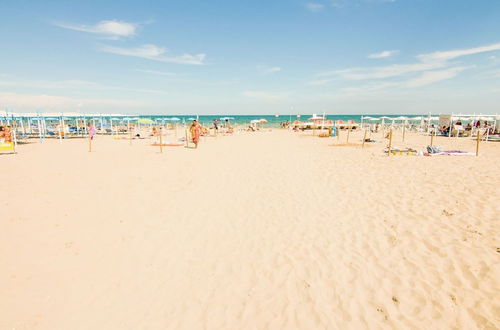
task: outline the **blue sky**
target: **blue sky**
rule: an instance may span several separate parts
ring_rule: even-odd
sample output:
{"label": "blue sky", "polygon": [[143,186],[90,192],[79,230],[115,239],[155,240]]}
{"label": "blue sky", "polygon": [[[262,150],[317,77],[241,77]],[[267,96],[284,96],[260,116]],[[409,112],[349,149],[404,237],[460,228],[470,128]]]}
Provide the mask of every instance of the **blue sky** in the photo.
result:
{"label": "blue sky", "polygon": [[93,113],[221,114],[328,113],[332,114],[393,113],[500,113],[500,0],[424,0],[224,1],[18,1],[3,0],[0,5],[0,108],[18,112],[41,111],[77,111]]}

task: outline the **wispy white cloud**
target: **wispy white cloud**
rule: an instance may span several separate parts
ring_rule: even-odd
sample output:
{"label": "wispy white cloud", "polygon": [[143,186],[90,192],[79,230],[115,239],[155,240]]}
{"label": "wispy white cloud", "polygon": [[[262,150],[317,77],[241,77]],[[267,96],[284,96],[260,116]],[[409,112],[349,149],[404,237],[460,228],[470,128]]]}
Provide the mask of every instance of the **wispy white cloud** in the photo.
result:
{"label": "wispy white cloud", "polygon": [[[407,76],[429,71],[429,74],[422,77],[417,77],[415,81],[409,85],[417,86],[424,81],[436,79],[436,81],[445,79],[439,79],[439,77],[445,77],[451,75],[451,78],[455,77],[461,70],[457,70],[457,67],[441,71],[433,71],[439,69],[443,69],[449,67],[453,64],[450,60],[464,56],[477,54],[496,50],[500,49],[500,43],[461,50],[445,51],[441,51],[417,55],[418,62],[407,64],[395,64],[387,66],[363,67],[348,68],[346,69],[321,72],[316,75],[318,79],[307,84],[312,85],[321,85],[333,81],[333,79],[324,77],[337,77],[349,80],[361,80],[384,79]],[[383,51],[382,53],[373,55],[385,55]]]}
{"label": "wispy white cloud", "polygon": [[317,12],[322,11],[325,7],[326,6],[320,3],[312,2],[308,2],[310,3],[306,3],[305,6],[309,11],[313,12]]}
{"label": "wispy white cloud", "polygon": [[142,69],[138,69],[134,71],[145,73],[149,73],[150,74],[164,76],[171,77],[176,76],[176,73],[167,72],[161,71],[152,70]]}
{"label": "wispy white cloud", "polygon": [[56,26],[68,29],[84,32],[96,34],[104,36],[110,39],[116,39],[135,36],[138,25],[133,23],[126,22],[117,20],[105,20],[97,23],[93,25],[86,25],[66,23],[54,23]]}
{"label": "wispy white cloud", "polygon": [[101,51],[120,55],[138,57],[162,62],[182,64],[199,65],[203,65],[206,55],[202,53],[194,55],[189,54],[185,54],[177,56],[166,56],[167,51],[166,49],[152,44],[146,44],[139,47],[133,48],[126,48],[118,47],[104,46],[100,48]]}
{"label": "wispy white cloud", "polygon": [[288,95],[290,93],[278,92],[277,92],[255,91],[246,91],[242,94],[246,97],[262,100],[269,101],[277,101],[285,99]]}
{"label": "wispy white cloud", "polygon": [[451,79],[455,77],[458,73],[470,68],[471,67],[453,67],[444,70],[434,71],[430,71],[424,72],[419,76],[406,82],[403,86],[410,88],[420,87],[441,81]]}
{"label": "wispy white cloud", "polygon": [[282,71],[282,68],[277,66],[270,67],[266,66],[257,66],[257,68],[261,74],[269,74],[276,73]]}
{"label": "wispy white cloud", "polygon": [[422,61],[426,62],[435,61],[445,61],[457,58],[462,56],[471,55],[487,52],[493,51],[500,50],[500,43],[493,44],[477,47],[472,48],[455,50],[447,51],[439,51],[431,53],[419,55],[418,58]]}
{"label": "wispy white cloud", "polygon": [[407,74],[440,68],[445,66],[445,64],[440,62],[434,63],[425,63],[403,64],[397,64],[388,66],[360,68],[352,68],[341,70],[329,71],[320,73],[316,76],[320,77],[337,76],[350,80],[382,79],[395,77]]}
{"label": "wispy white cloud", "polygon": [[376,53],[368,55],[368,58],[375,59],[385,58],[393,56],[399,53],[399,50],[387,50],[379,53]]}

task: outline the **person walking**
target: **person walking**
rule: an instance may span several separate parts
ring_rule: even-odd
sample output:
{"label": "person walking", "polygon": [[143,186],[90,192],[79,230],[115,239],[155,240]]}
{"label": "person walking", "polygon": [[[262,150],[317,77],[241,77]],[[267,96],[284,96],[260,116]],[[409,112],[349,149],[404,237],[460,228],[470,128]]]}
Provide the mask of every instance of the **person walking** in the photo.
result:
{"label": "person walking", "polygon": [[196,119],[195,119],[191,125],[190,127],[190,131],[193,143],[195,144],[195,149],[196,147],[197,149],[200,138],[201,133],[201,129],[200,125]]}

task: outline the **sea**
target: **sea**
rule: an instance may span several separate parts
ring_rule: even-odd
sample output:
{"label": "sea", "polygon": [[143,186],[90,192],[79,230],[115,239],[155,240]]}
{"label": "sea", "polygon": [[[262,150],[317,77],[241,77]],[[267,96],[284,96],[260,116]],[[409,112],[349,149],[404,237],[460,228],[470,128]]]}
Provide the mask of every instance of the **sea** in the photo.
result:
{"label": "sea", "polygon": [[[167,122],[173,118],[178,119],[178,123],[190,122],[194,119],[198,118],[199,122],[205,125],[209,125],[215,120],[219,120],[220,122],[224,122],[226,118],[233,124],[243,125],[248,124],[253,120],[267,119],[265,126],[272,127],[279,127],[282,123],[287,121],[292,122],[296,120],[305,121],[313,116],[310,114],[301,114],[299,118],[297,114],[292,115],[198,115],[200,116],[192,115],[141,115],[136,117],[143,118],[148,118],[157,121],[165,121]],[[387,115],[383,114],[375,115],[377,114],[363,115],[344,115],[328,114],[324,117],[328,120],[341,120],[345,121],[352,120],[356,122],[361,122],[361,117],[368,116],[377,118],[383,116],[394,118],[402,116],[409,117],[424,116],[416,114],[412,115],[405,114],[393,115],[395,114]],[[321,114],[317,114],[317,116],[322,116]],[[391,120],[386,119],[386,122]]]}

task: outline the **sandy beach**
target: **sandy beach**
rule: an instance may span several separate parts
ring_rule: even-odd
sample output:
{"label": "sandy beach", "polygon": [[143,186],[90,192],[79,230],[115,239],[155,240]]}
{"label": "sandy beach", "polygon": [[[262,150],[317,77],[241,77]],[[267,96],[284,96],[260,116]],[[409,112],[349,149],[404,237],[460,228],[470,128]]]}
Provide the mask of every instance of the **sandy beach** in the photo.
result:
{"label": "sandy beach", "polygon": [[[147,140],[114,140],[108,136],[97,136],[90,154],[85,139],[60,140],[54,139],[19,146],[17,155],[0,155],[0,211],[0,330],[118,329],[496,329],[500,327],[500,202],[500,143],[481,143],[480,156],[389,156],[383,153],[386,142],[379,133],[371,138],[381,141],[360,147],[362,132],[353,133],[349,139],[353,146],[339,146],[337,139],[312,137],[310,133],[294,133],[284,130],[267,131],[202,138],[198,150],[179,147],[166,147],[162,153]],[[474,139],[437,137],[434,143],[449,149],[476,151]],[[422,150],[429,142],[429,137],[408,132],[403,144],[400,131],[394,135],[394,146],[410,146]]]}

